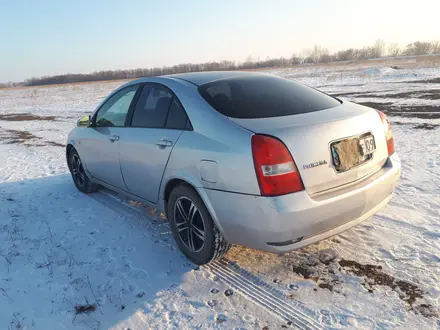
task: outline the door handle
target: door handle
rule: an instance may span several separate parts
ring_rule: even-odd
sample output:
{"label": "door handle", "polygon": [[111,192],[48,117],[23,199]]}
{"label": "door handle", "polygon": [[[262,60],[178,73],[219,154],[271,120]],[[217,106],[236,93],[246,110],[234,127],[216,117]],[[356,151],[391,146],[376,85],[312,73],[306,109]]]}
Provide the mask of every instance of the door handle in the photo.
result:
{"label": "door handle", "polygon": [[119,136],[115,135],[111,135],[109,136],[108,137],[108,138],[112,143],[119,140]]}
{"label": "door handle", "polygon": [[156,142],[156,145],[163,149],[163,148],[167,147],[171,147],[173,144],[173,142],[165,138],[161,139]]}

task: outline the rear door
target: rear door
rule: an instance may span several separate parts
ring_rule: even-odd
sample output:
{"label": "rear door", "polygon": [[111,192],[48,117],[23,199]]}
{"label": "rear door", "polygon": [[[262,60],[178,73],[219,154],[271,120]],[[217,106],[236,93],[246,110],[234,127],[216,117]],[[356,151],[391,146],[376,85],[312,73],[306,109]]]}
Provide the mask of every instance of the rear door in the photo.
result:
{"label": "rear door", "polygon": [[129,192],[152,202],[156,204],[163,174],[172,150],[183,131],[190,128],[189,121],[185,112],[178,99],[170,89],[160,84],[145,84],[133,112],[129,129],[121,136],[119,154],[122,173]]}
{"label": "rear door", "polygon": [[113,95],[100,107],[92,120],[92,127],[88,128],[86,133],[79,142],[80,153],[88,171],[92,176],[108,184],[120,189],[126,190],[120,169],[119,156],[119,139],[124,133],[127,115],[135,97],[139,85],[132,85],[117,92]]}

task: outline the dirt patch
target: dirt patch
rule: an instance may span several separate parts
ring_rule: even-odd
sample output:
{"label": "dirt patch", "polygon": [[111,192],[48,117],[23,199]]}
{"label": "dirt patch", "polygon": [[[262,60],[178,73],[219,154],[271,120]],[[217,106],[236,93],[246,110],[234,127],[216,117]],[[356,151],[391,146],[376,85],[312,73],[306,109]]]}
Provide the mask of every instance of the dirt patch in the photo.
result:
{"label": "dirt patch", "polygon": [[438,318],[440,315],[437,311],[434,310],[432,305],[428,304],[422,304],[414,307],[413,310],[416,314],[422,314],[424,317],[429,318]]}
{"label": "dirt patch", "polygon": [[41,137],[36,136],[28,131],[23,131],[7,129],[0,129],[0,143],[9,144],[21,144],[26,146],[41,147],[51,146],[60,147],[65,147],[65,145],[57,142],[51,141],[43,141]]}
{"label": "dirt patch", "polygon": [[297,253],[294,259],[291,259],[291,265],[293,272],[316,283],[317,287],[315,291],[319,288],[328,290],[335,293],[339,293],[343,294],[343,286],[346,280],[344,273],[349,273],[362,279],[361,284],[372,294],[378,286],[387,286],[399,294],[399,298],[407,304],[409,310],[417,314],[421,314],[426,317],[439,317],[440,313],[431,304],[421,303],[416,303],[424,299],[425,292],[415,284],[403,280],[397,279],[384,271],[381,265],[363,264],[353,260],[348,260],[340,258],[335,250],[331,249],[316,251],[306,251]]}
{"label": "dirt patch", "polygon": [[1,130],[0,133],[0,142],[2,142],[6,144],[24,144],[28,141],[36,140],[41,138],[36,136],[33,134],[29,132],[16,130],[7,129],[5,130]]}
{"label": "dirt patch", "polygon": [[[403,99],[414,98],[419,99],[436,100],[440,100],[440,90],[428,90],[424,91],[415,91],[399,93],[389,94],[375,94],[371,92],[363,93],[347,93],[354,96],[354,102],[356,102],[356,97],[369,97],[373,98],[394,99]],[[335,96],[347,96],[347,94],[343,95],[341,94]]]}
{"label": "dirt patch", "polygon": [[331,94],[331,96],[338,97],[342,97],[354,95],[359,96],[364,96],[369,93],[355,92],[347,92],[343,93]]}
{"label": "dirt patch", "polygon": [[85,313],[87,314],[96,310],[96,305],[92,304],[93,305],[88,304],[84,305],[79,305],[79,304],[75,306],[75,310],[76,314],[80,314]]}
{"label": "dirt patch", "polygon": [[324,288],[333,291],[334,286],[341,282],[336,278],[331,278],[330,274],[334,274],[337,270],[337,267],[335,261],[338,256],[336,252],[331,249],[319,251],[311,255],[306,253],[302,253],[298,254],[296,259],[293,261],[291,266],[293,271],[297,274],[302,276],[306,279],[310,279],[317,283],[320,288]]}
{"label": "dirt patch", "polygon": [[340,266],[359,277],[365,276],[368,280],[362,284],[370,291],[374,285],[387,286],[394,290],[399,289],[403,293],[403,297],[400,297],[412,307],[415,301],[420,298],[423,298],[423,291],[421,290],[415,285],[405,281],[397,280],[392,276],[383,272],[381,265],[361,264],[352,260],[345,260],[343,259],[338,262]]}
{"label": "dirt patch", "polygon": [[412,128],[416,129],[431,130],[433,130],[439,126],[440,125],[432,124],[423,123],[418,125],[417,125]]}
{"label": "dirt patch", "polygon": [[394,103],[390,102],[386,102],[380,103],[382,102],[355,102],[358,104],[373,108],[382,111],[386,111],[393,107]]}
{"label": "dirt patch", "polygon": [[384,111],[387,115],[392,116],[398,116],[406,118],[410,118],[427,119],[440,119],[440,112],[438,113],[415,112],[410,112],[394,111]]}
{"label": "dirt patch", "polygon": [[1,114],[0,116],[0,120],[7,121],[55,121],[57,117],[53,116],[41,116],[35,115],[28,113],[16,113],[14,114]]}
{"label": "dirt patch", "polygon": [[318,284],[319,288],[326,289],[330,290],[328,291],[333,291],[334,284],[338,284],[335,282],[331,283],[327,282],[322,282]]}
{"label": "dirt patch", "polygon": [[440,313],[434,309],[433,305],[427,304],[422,304],[415,306],[414,305],[417,300],[424,298],[424,292],[416,285],[403,280],[399,280],[388,274],[382,271],[382,266],[378,265],[365,264],[361,264],[355,261],[340,259],[339,264],[344,270],[354,274],[357,276],[367,278],[363,285],[369,292],[373,292],[375,286],[387,286],[399,293],[399,298],[404,301],[409,305],[409,309],[426,317],[439,317]]}
{"label": "dirt patch", "polygon": [[385,110],[384,112],[392,116],[398,116],[410,118],[429,119],[440,119],[440,106],[423,105],[421,106],[405,106],[399,107],[395,106],[388,109],[390,110]]}
{"label": "dirt patch", "polygon": [[421,80],[409,81],[403,81],[400,83],[420,83],[431,84],[429,83],[436,84],[440,84],[440,78],[434,78],[432,79]]}
{"label": "dirt patch", "polygon": [[[389,99],[401,99],[414,98],[432,100],[440,100],[440,90],[424,90],[422,91],[411,91],[399,93],[380,94],[376,94],[373,92],[350,92],[335,94],[332,96],[338,97],[342,97],[353,96],[353,101],[356,102],[356,98],[361,97]],[[380,91],[383,92],[395,92],[395,90],[388,90],[386,91]]]}
{"label": "dirt patch", "polygon": [[306,279],[310,279],[312,274],[314,274],[314,270],[309,267],[310,266],[304,265],[292,265],[292,268],[293,272],[304,277]]}
{"label": "dirt patch", "polygon": [[[440,126],[440,125],[436,124],[421,123],[411,127],[414,129],[431,130],[433,130]],[[406,122],[394,121],[393,120],[392,125],[413,125],[412,123]]]}
{"label": "dirt patch", "polygon": [[61,147],[65,147],[65,145],[60,143],[51,141],[47,141],[46,143],[45,141],[45,146],[52,146]]}
{"label": "dirt patch", "polygon": [[404,106],[396,105],[391,102],[382,102],[384,103],[376,102],[356,102],[356,103],[376,109],[382,111],[386,114],[392,116],[397,116],[409,118],[430,119],[440,119],[440,106],[425,105],[417,106]]}

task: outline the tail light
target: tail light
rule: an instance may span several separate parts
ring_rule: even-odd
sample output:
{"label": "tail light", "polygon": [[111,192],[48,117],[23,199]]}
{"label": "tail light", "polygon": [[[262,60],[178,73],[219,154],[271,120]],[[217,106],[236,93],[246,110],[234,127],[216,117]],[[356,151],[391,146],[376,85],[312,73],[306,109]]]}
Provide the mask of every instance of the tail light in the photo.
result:
{"label": "tail light", "polygon": [[252,150],[255,169],[260,189],[261,195],[266,196],[274,196],[286,194],[304,190],[304,187],[294,161],[287,147],[279,140],[273,137],[264,135],[252,135]]}
{"label": "tail light", "polygon": [[383,112],[376,110],[381,118],[384,129],[385,134],[387,143],[388,155],[391,156],[394,152],[394,141],[391,128],[391,124],[389,120],[385,114]]}

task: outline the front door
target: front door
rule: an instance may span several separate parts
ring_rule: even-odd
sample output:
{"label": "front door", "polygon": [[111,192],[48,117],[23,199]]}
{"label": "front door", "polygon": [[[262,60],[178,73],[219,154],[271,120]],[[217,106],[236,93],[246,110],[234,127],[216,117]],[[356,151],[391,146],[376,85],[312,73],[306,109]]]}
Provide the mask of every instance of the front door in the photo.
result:
{"label": "front door", "polygon": [[164,171],[173,148],[184,130],[190,128],[189,121],[183,108],[175,96],[168,88],[158,84],[148,84],[143,87],[134,110],[130,126],[120,137],[120,159],[123,176],[129,192],[154,203],[158,202],[158,195]]}
{"label": "front door", "polygon": [[127,190],[120,170],[119,153],[119,139],[126,129],[125,124],[127,115],[139,85],[132,85],[117,92],[104,103],[97,112],[92,121],[92,127],[89,128],[87,134],[81,142],[81,153],[84,154],[83,158],[88,172],[94,177],[119,189]]}

